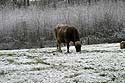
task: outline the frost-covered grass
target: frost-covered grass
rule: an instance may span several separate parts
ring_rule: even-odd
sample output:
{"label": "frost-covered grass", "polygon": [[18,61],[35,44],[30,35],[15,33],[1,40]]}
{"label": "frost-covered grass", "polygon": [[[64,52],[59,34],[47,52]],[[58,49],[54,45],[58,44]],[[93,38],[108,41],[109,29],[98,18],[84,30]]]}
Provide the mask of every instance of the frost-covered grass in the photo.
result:
{"label": "frost-covered grass", "polygon": [[125,81],[125,50],[119,48],[119,44],[118,43],[114,43],[112,44],[106,44],[88,45],[84,45],[82,46],[82,50],[80,53],[76,53],[75,50],[74,46],[70,46],[70,53],[66,53],[66,47],[62,47],[63,52],[62,53],[56,52],[56,47],[47,48],[35,49],[12,50],[1,50],[0,53],[0,83],[124,83]]}

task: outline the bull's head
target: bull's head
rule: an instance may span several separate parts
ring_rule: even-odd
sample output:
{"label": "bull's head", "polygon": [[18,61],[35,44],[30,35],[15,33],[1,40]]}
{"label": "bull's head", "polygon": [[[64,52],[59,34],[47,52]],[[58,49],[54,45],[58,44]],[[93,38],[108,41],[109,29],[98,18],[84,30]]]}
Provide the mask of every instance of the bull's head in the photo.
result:
{"label": "bull's head", "polygon": [[76,41],[75,44],[76,52],[80,52],[81,50],[81,42],[80,41]]}

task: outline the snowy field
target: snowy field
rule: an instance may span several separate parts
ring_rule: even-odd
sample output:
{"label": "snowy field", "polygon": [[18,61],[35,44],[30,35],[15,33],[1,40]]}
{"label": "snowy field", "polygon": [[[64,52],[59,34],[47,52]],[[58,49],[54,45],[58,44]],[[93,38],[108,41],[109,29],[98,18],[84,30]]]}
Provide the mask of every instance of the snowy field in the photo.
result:
{"label": "snowy field", "polygon": [[0,83],[125,83],[125,50],[119,48],[119,44],[118,43],[114,43],[112,44],[106,44],[88,45],[84,45],[83,44],[81,53],[76,53],[75,50],[74,46],[70,46],[70,53],[66,53],[66,47],[62,47],[63,53],[56,52],[56,47],[52,48],[31,49],[15,50],[1,50],[0,53]]}

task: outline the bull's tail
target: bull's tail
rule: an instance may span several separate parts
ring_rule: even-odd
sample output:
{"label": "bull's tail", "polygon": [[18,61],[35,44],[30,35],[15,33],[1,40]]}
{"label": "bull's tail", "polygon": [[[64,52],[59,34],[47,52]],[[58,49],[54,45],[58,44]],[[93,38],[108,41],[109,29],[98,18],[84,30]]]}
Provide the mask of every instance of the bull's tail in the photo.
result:
{"label": "bull's tail", "polygon": [[55,27],[54,31],[54,35],[56,39],[57,37],[57,31]]}

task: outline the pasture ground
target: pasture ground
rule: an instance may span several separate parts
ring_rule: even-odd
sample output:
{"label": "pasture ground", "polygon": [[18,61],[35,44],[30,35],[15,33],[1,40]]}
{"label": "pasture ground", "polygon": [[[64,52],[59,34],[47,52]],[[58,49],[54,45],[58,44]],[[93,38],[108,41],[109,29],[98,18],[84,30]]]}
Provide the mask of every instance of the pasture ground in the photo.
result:
{"label": "pasture ground", "polygon": [[62,53],[56,52],[56,47],[50,48],[25,49],[17,50],[1,50],[0,53],[0,83],[125,83],[125,51],[124,49],[120,49],[119,44],[120,43],[113,43],[111,44],[106,44],[88,45],[84,45],[83,44],[81,53],[76,53],[75,50],[74,46],[70,46],[70,53],[66,53],[66,47],[62,47],[63,52]]}

